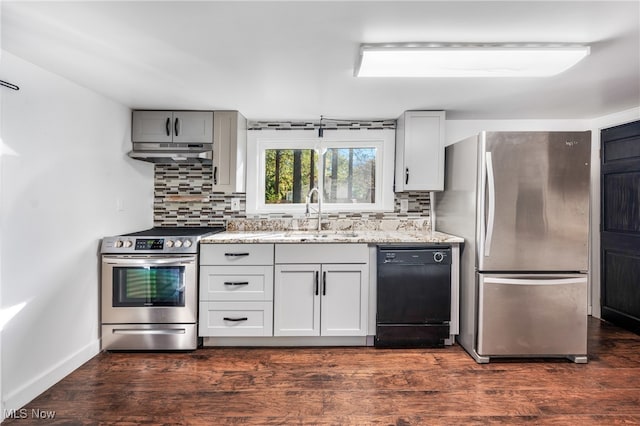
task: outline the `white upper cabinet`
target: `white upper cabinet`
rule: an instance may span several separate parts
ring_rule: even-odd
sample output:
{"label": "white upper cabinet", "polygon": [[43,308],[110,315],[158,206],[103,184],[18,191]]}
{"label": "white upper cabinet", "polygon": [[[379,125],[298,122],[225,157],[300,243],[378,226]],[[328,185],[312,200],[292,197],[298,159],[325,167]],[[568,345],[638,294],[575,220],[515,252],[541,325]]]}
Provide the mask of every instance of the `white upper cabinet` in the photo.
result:
{"label": "white upper cabinet", "polygon": [[173,142],[182,143],[211,143],[213,139],[214,112],[208,111],[175,111],[173,114],[173,129],[174,131]]}
{"label": "white upper cabinet", "polygon": [[397,119],[396,142],[395,192],[416,191],[440,191],[444,189],[444,133],[445,111],[407,111]]}
{"label": "white upper cabinet", "polygon": [[186,143],[212,143],[213,139],[213,125],[214,115],[212,111],[156,111],[134,110],[132,116],[132,142],[163,142]]}
{"label": "white upper cabinet", "polygon": [[132,116],[132,142],[172,142],[173,138],[172,123],[173,112],[169,111],[133,111]]}
{"label": "white upper cabinet", "polygon": [[213,176],[213,187],[214,191],[226,192],[245,192],[246,172],[246,156],[247,126],[246,119],[237,111],[215,111],[214,117]]}

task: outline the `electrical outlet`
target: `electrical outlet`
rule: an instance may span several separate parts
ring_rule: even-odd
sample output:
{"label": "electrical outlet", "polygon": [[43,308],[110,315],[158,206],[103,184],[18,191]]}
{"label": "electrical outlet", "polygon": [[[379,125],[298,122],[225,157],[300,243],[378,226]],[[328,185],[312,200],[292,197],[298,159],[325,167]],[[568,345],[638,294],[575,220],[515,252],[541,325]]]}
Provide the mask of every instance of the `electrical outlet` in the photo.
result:
{"label": "electrical outlet", "polygon": [[124,211],[124,200],[122,199],[117,199],[116,202],[116,211],[120,212]]}
{"label": "electrical outlet", "polygon": [[234,211],[240,211],[240,199],[238,198],[232,198],[231,201],[231,210]]}
{"label": "electrical outlet", "polygon": [[408,213],[409,201],[408,199],[401,199],[400,202],[400,213]]}

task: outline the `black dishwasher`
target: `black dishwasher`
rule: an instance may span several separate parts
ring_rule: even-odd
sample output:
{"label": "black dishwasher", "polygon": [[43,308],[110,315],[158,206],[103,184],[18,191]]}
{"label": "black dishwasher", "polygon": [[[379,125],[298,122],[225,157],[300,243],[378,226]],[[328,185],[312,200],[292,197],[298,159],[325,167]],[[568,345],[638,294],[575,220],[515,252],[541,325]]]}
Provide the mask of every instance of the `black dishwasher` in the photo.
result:
{"label": "black dishwasher", "polygon": [[375,347],[442,347],[449,336],[449,327],[451,312],[451,246],[435,245],[378,245],[377,250],[377,313]]}

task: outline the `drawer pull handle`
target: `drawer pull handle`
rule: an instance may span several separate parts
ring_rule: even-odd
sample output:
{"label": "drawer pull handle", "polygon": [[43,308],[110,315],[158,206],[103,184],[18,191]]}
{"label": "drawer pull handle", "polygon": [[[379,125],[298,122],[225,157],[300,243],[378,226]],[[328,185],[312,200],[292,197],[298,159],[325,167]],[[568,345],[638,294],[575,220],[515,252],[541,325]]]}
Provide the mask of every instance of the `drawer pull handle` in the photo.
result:
{"label": "drawer pull handle", "polygon": [[327,273],[325,270],[323,273],[323,296],[326,296],[326,291],[327,277]]}
{"label": "drawer pull handle", "polygon": [[246,321],[249,319],[246,317],[232,318],[228,317],[224,317],[223,320],[227,321],[236,322]]}
{"label": "drawer pull handle", "polygon": [[225,256],[230,257],[237,257],[248,256],[251,254],[249,253],[225,253]]}
{"label": "drawer pull handle", "polygon": [[317,270],[315,273],[315,294],[316,296],[319,295],[319,273]]}
{"label": "drawer pull handle", "polygon": [[234,286],[249,285],[249,282],[224,282],[224,285],[230,286]]}

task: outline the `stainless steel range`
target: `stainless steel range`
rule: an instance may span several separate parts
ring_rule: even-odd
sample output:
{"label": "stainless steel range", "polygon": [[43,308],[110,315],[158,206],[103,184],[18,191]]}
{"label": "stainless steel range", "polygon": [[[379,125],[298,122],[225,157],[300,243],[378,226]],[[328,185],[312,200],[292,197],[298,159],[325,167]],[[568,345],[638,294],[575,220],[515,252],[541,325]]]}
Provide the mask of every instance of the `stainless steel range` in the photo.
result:
{"label": "stainless steel range", "polygon": [[191,350],[197,347],[198,252],[200,239],[224,230],[224,228],[198,227],[180,227],[172,228],[160,227],[124,235],[104,238],[102,242],[101,309],[102,350]]}

